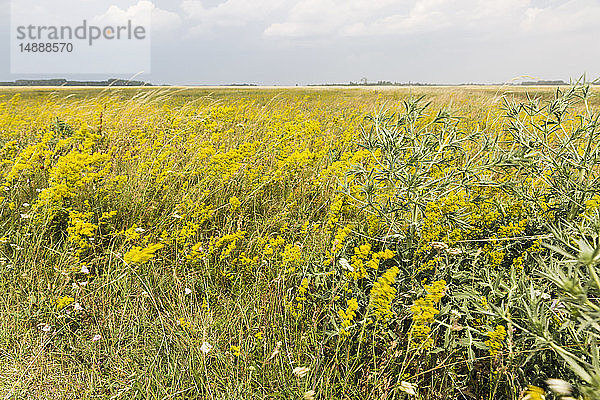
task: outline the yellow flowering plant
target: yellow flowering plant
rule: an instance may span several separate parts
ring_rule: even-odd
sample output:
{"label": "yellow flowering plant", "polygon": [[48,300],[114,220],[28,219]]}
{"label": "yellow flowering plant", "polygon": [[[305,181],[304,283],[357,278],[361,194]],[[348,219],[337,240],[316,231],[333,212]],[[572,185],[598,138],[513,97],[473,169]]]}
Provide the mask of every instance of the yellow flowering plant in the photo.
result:
{"label": "yellow flowering plant", "polygon": [[[333,338],[339,338],[358,359],[366,339],[376,348],[387,342],[402,340],[422,358],[402,367],[405,371],[433,368],[450,354],[464,354],[464,362],[460,368],[465,374],[483,359],[488,363],[490,382],[500,382],[504,377],[517,375],[517,364],[529,372],[548,355],[524,356],[530,345],[530,333],[545,328],[544,343],[576,343],[575,339],[549,328],[565,326],[567,320],[553,304],[548,281],[538,279],[541,263],[554,263],[555,257],[543,242],[556,240],[557,222],[598,221],[595,215],[600,149],[591,143],[598,134],[593,128],[593,115],[573,116],[568,111],[577,99],[585,102],[589,92],[585,85],[558,94],[545,106],[514,102],[506,98],[502,110],[506,115],[498,132],[461,131],[459,121],[448,112],[426,113],[428,105],[417,99],[404,101],[404,110],[395,113],[382,110],[372,117],[363,131],[361,145],[367,153],[351,165],[330,208],[327,230],[332,239],[323,264],[313,272],[323,291],[331,291],[329,295],[314,293],[311,300],[335,303],[335,315],[331,315]],[[556,348],[548,374],[573,377],[555,357],[568,354]],[[564,238],[580,238],[584,233],[564,232]],[[588,362],[573,358],[567,364],[579,363],[590,369]],[[595,375],[580,374],[589,385]],[[507,395],[511,390],[506,386],[496,386]],[[534,293],[530,308],[523,306]],[[527,328],[524,320],[534,324],[536,329]],[[569,195],[558,199],[559,193]]]}
{"label": "yellow flowering plant", "polygon": [[[265,89],[113,88],[100,91],[68,88],[30,91],[0,90],[0,266],[5,297],[0,322],[7,396],[69,397],[73,388],[92,388],[88,396],[173,398],[250,397],[388,398],[515,399],[526,396],[598,399],[598,244],[600,213],[598,102],[592,86],[580,85],[554,92],[537,89],[540,99],[515,86],[503,99],[492,89],[453,88],[333,89]],[[40,357],[30,357],[31,349],[40,349]],[[445,110],[451,95],[453,111]]]}

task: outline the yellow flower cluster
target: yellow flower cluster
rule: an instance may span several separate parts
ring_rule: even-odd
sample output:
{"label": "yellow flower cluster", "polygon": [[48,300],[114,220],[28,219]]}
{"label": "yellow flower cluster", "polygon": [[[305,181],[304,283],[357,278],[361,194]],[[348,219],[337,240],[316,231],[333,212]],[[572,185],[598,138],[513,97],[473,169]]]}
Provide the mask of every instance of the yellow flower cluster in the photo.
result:
{"label": "yellow flower cluster", "polygon": [[57,299],[56,300],[56,306],[58,310],[61,310],[66,307],[73,303],[76,300],[72,297],[68,296],[64,296]]}
{"label": "yellow flower cluster", "polygon": [[91,245],[89,241],[93,237],[98,226],[88,221],[94,216],[92,212],[81,213],[81,212],[72,211],[69,215],[70,220],[67,228],[68,238],[69,241],[75,244],[80,248],[79,253]]}
{"label": "yellow flower cluster", "polygon": [[180,317],[177,322],[178,325],[181,326],[182,329],[190,329],[191,327],[191,322],[182,317]]}
{"label": "yellow flower cluster", "polygon": [[275,254],[277,250],[283,246],[285,242],[284,238],[279,235],[276,237],[267,239],[263,238],[259,238],[259,245],[263,247],[263,251],[262,252],[264,256],[269,256]]}
{"label": "yellow flower cluster", "polygon": [[340,221],[340,217],[343,212],[347,210],[348,206],[344,196],[337,196],[332,202],[330,206],[329,217],[327,222],[326,227],[327,232],[331,233],[336,224]]}
{"label": "yellow flower cluster", "polygon": [[501,238],[507,238],[520,236],[524,233],[526,228],[529,221],[528,219],[523,219],[515,223],[516,222],[512,222],[505,226],[502,226],[498,229],[496,237]]}
{"label": "yellow flower cluster", "polygon": [[494,245],[489,245],[484,246],[484,254],[486,255],[489,267],[496,268],[500,267],[503,261],[505,256],[505,252],[500,250],[495,249]]}
{"label": "yellow flower cluster", "polygon": [[195,203],[189,198],[187,198],[177,205],[176,212],[170,216],[175,219],[178,226],[174,229],[168,231],[166,230],[161,233],[161,241],[167,245],[175,243],[181,246],[186,247],[191,245],[205,222],[209,220],[214,215],[215,211],[212,206],[208,205],[203,202]]}
{"label": "yellow flower cluster", "polygon": [[83,152],[76,150],[72,150],[67,154],[60,157],[50,171],[48,180],[49,188],[42,190],[36,203],[36,207],[51,206],[58,206],[62,205],[64,200],[73,197],[84,190],[86,186],[95,180],[106,175],[110,166],[108,162],[109,157],[107,154]]}
{"label": "yellow flower cluster", "polygon": [[126,264],[142,264],[148,261],[154,257],[156,251],[164,247],[164,245],[160,243],[152,244],[144,248],[137,246],[135,246],[125,254],[123,258]]}
{"label": "yellow flower cluster", "polygon": [[240,346],[237,346],[233,345],[229,347],[232,354],[236,357],[239,357],[241,353],[241,349]]}
{"label": "yellow flower cluster", "polygon": [[416,300],[411,307],[413,323],[411,330],[412,339],[423,349],[427,349],[433,347],[433,339],[431,336],[431,329],[430,324],[434,322],[435,316],[440,312],[434,307],[446,293],[446,283],[443,279],[432,283],[431,285],[425,285],[425,289],[427,293],[425,297]]}
{"label": "yellow flower cluster", "polygon": [[371,290],[369,308],[375,317],[377,321],[386,322],[392,317],[391,305],[396,296],[396,289],[392,286],[395,282],[397,276],[399,272],[399,268],[395,266],[388,269],[374,284]]}
{"label": "yellow flower cluster", "polygon": [[333,261],[336,254],[342,249],[344,241],[346,240],[352,231],[353,226],[350,224],[345,226],[338,229],[333,239],[331,249],[327,253],[327,257],[323,264],[328,265]]}
{"label": "yellow flower cluster", "polygon": [[546,398],[545,393],[546,395],[545,390],[539,387],[532,385],[528,385],[528,387],[523,398],[523,400],[545,400]]}
{"label": "yellow flower cluster", "polygon": [[232,211],[235,211],[240,207],[241,203],[239,199],[237,197],[233,196],[234,197],[230,197],[229,201],[229,205],[230,205]]}
{"label": "yellow flower cluster", "polygon": [[[51,163],[51,159],[54,154],[50,147],[49,143],[54,137],[54,132],[47,132],[40,138],[38,137],[39,141],[31,144],[20,152],[18,150],[16,141],[11,141],[6,144],[3,149],[3,164],[8,165],[12,164],[10,171],[5,175],[5,180],[8,184],[12,184],[16,179],[26,177],[34,172],[36,168],[44,170],[48,168]],[[14,158],[14,161],[9,161],[9,157]]]}
{"label": "yellow flower cluster", "polygon": [[356,297],[351,299],[347,300],[347,307],[345,311],[340,309],[338,312],[338,314],[342,320],[341,325],[340,334],[342,338],[349,336],[348,328],[352,325],[354,320],[356,316],[356,312],[358,309],[358,303]]}
{"label": "yellow flower cluster", "polygon": [[143,228],[137,226],[137,224],[135,224],[126,230],[117,233],[116,235],[120,235],[120,234],[124,235],[125,239],[128,241],[132,242],[136,241],[142,237],[142,232],[144,232]]}
{"label": "yellow flower cluster", "polygon": [[394,257],[394,252],[388,249],[378,252],[373,252],[371,245],[367,243],[354,248],[354,253],[351,258],[351,271],[347,273],[352,279],[356,280],[363,279],[367,274],[367,269],[377,270],[379,267],[380,260],[386,260]]}
{"label": "yellow flower cluster", "polygon": [[239,230],[231,234],[227,234],[219,238],[212,238],[209,245],[208,252],[212,254],[218,249],[222,249],[219,256],[220,259],[223,259],[229,256],[237,247],[237,243],[243,239],[246,233],[246,231]]}
{"label": "yellow flower cluster", "polygon": [[238,270],[248,273],[258,264],[259,260],[259,256],[255,255],[252,259],[248,257],[245,252],[241,252],[239,256],[234,260],[234,264],[238,266]]}
{"label": "yellow flower cluster", "polygon": [[[484,258],[491,269],[500,267],[508,254],[504,245],[511,242],[495,240],[518,238],[524,234],[529,222],[528,218],[524,216],[525,212],[522,202],[515,202],[505,207],[502,214],[494,202],[503,199],[504,194],[496,189],[490,188],[482,188],[468,194],[463,191],[452,192],[446,197],[435,202],[429,202],[426,206],[420,240],[420,245],[415,253],[416,261],[420,263],[419,272],[434,268],[445,260],[439,250],[433,246],[437,243],[444,243],[447,248],[444,252],[449,255],[461,254],[461,251],[452,251],[456,243],[463,240],[492,239],[482,249]],[[522,269],[522,260],[513,260],[514,264]],[[455,223],[457,219],[461,220],[460,224]],[[502,225],[502,221],[509,221]]]}
{"label": "yellow flower cluster", "polygon": [[489,339],[485,341],[485,344],[488,348],[491,355],[496,355],[502,347],[502,344],[507,334],[504,326],[499,325],[492,331],[488,331],[486,334]]}
{"label": "yellow flower cluster", "polygon": [[304,303],[307,299],[306,295],[309,285],[309,281],[307,277],[303,278],[299,287],[298,286],[297,295],[295,298],[296,302],[294,306],[293,302],[288,305],[293,316],[298,317],[300,316],[300,310],[302,310]]}
{"label": "yellow flower cluster", "polygon": [[600,195],[594,195],[592,199],[585,201],[586,213],[590,214],[592,211],[600,209]]}
{"label": "yellow flower cluster", "polygon": [[289,274],[290,273],[294,272],[296,268],[302,261],[301,248],[296,244],[292,245],[287,243],[284,250],[281,254],[283,267],[284,266]]}

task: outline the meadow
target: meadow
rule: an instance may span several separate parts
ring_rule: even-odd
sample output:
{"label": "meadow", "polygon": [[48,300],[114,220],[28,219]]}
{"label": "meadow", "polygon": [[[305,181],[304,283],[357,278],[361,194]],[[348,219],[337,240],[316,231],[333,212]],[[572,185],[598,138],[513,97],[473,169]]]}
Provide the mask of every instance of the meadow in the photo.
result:
{"label": "meadow", "polygon": [[600,333],[600,181],[600,101],[597,88],[582,84],[558,89],[542,87],[196,88],[91,89],[63,88],[0,89],[0,369],[0,396],[10,399],[600,399],[600,358],[597,343]]}

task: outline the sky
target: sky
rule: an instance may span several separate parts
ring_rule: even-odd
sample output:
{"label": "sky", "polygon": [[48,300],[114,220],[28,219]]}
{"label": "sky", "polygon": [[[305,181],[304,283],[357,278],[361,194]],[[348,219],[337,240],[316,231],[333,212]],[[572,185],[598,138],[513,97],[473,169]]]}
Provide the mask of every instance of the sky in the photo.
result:
{"label": "sky", "polygon": [[[536,80],[575,79],[585,73],[592,79],[600,77],[600,0],[239,0],[75,0],[80,4],[89,4],[93,13],[103,16],[115,14],[129,16],[144,10],[152,15],[150,72],[119,74],[46,73],[38,74],[10,74],[11,16],[9,0],[0,0],[0,81],[37,78],[102,79],[112,77],[141,79],[155,84],[200,85],[246,83],[265,85],[283,85],[357,82],[364,78],[370,81],[416,82],[446,84],[473,83],[502,83],[528,76]],[[39,0],[40,6],[53,3],[46,0]]]}

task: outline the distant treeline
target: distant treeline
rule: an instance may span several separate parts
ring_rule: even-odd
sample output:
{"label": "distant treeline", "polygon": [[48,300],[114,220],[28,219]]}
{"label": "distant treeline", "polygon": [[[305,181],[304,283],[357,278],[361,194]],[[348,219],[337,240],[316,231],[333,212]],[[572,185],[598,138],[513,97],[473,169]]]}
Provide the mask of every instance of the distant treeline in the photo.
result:
{"label": "distant treeline", "polygon": [[63,79],[24,79],[20,80],[17,80],[13,82],[0,82],[0,86],[121,86],[152,86],[152,84],[140,81],[117,79],[111,79],[100,81],[74,81]]}
{"label": "distant treeline", "polygon": [[567,85],[568,83],[562,80],[539,80],[537,81],[531,81],[521,82],[520,85],[524,85],[539,86],[547,85],[554,86]]}
{"label": "distant treeline", "polygon": [[[446,84],[411,82],[394,82],[388,81],[366,82],[351,82],[347,83],[319,84],[307,85],[310,86],[449,86],[501,86],[505,83],[492,83],[488,84],[476,83]],[[537,81],[531,81],[509,84],[512,85],[539,86],[557,86],[568,85],[570,84],[562,80],[539,80]],[[594,85],[600,84],[600,82],[593,82]]]}

